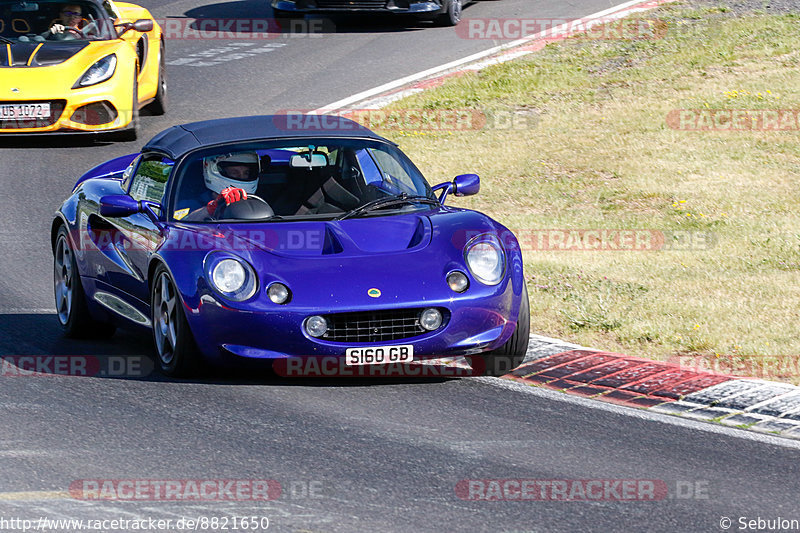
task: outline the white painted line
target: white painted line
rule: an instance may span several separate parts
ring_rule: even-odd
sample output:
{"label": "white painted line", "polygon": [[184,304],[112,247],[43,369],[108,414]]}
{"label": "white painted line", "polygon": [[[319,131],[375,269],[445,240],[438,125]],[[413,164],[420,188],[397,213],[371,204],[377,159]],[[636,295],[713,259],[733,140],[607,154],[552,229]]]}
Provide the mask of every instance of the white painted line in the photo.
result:
{"label": "white painted line", "polygon": [[0,501],[33,501],[40,500],[63,499],[72,499],[67,491],[26,491],[24,492],[0,492]]}
{"label": "white painted line", "polygon": [[364,101],[359,107],[363,109],[380,109],[387,106],[395,101],[397,101],[412,95],[423,91],[423,89],[417,88],[413,88],[411,89],[403,90],[383,96],[379,96],[370,100]]}
{"label": "white painted line", "polygon": [[549,337],[535,334],[531,334],[530,339],[536,340],[553,344],[564,345],[576,349],[591,350],[595,350],[599,352],[604,351],[602,350],[593,348],[589,348],[578,345],[561,340]]}
{"label": "white painted line", "polygon": [[[536,40],[557,32],[564,32],[574,21],[553,28],[549,28],[514,41],[493,47],[466,57],[401,78],[332,103],[315,110],[311,114],[324,113],[330,111],[339,110],[347,106],[401,87],[408,84],[472,63],[504,51],[522,46]],[[631,0],[605,10],[600,11],[581,19],[583,28],[588,28],[600,22],[606,22],[624,17],[634,12],[630,7],[643,4],[643,0]]]}
{"label": "white painted line", "polygon": [[666,414],[679,415],[694,409],[706,407],[708,405],[686,402],[680,400],[672,402],[667,402],[649,408],[653,411]]}

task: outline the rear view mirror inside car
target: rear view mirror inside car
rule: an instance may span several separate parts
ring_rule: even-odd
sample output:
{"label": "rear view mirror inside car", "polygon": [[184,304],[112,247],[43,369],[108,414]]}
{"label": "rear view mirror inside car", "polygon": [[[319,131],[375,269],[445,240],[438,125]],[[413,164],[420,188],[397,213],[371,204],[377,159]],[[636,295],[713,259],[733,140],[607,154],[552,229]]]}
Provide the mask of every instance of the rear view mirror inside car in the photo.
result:
{"label": "rear view mirror inside car", "polygon": [[322,153],[315,153],[305,152],[307,153],[295,154],[290,157],[290,166],[293,168],[316,168],[328,166],[328,160],[326,155]]}

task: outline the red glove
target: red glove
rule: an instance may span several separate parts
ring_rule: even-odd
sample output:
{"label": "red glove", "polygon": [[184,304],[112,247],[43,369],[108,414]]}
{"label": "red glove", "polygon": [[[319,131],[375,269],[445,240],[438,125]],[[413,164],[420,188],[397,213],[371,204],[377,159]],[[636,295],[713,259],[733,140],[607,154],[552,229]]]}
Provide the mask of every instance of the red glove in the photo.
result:
{"label": "red glove", "polygon": [[207,207],[209,214],[213,215],[218,207],[220,202],[224,200],[225,203],[229,205],[240,200],[247,199],[247,194],[245,190],[229,186],[221,191],[215,200],[208,202]]}

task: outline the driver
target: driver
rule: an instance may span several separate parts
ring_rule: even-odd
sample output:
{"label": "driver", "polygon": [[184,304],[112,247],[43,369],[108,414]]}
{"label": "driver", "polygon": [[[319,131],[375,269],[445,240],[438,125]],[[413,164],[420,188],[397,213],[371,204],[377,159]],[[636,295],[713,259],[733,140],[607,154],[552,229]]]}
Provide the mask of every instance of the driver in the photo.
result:
{"label": "driver", "polygon": [[197,210],[191,214],[195,216],[198,211],[205,210],[208,215],[214,216],[219,207],[230,204],[246,199],[248,194],[254,194],[257,188],[260,169],[260,158],[256,152],[243,152],[242,153],[228,154],[207,158],[203,162],[203,171],[206,188],[206,197],[210,198],[205,207]]}
{"label": "driver", "polygon": [[61,9],[57,20],[44,35],[46,36],[50,35],[54,36],[65,35],[70,35],[75,38],[79,33],[83,39],[83,34],[79,32],[85,21],[82,16],[82,7],[76,4],[65,4]]}

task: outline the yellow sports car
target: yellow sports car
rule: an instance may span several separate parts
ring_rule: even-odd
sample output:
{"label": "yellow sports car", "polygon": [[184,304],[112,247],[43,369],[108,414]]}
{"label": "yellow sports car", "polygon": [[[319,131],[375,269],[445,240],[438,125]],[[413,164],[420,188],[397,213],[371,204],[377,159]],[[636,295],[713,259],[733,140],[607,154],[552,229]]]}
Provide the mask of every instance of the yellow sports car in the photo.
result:
{"label": "yellow sports car", "polygon": [[164,114],[166,107],[165,45],[161,29],[147,9],[133,4],[103,0],[0,0],[0,134],[22,134],[63,131],[101,133],[106,132],[121,140],[136,140],[139,110],[147,105],[153,114]]}

